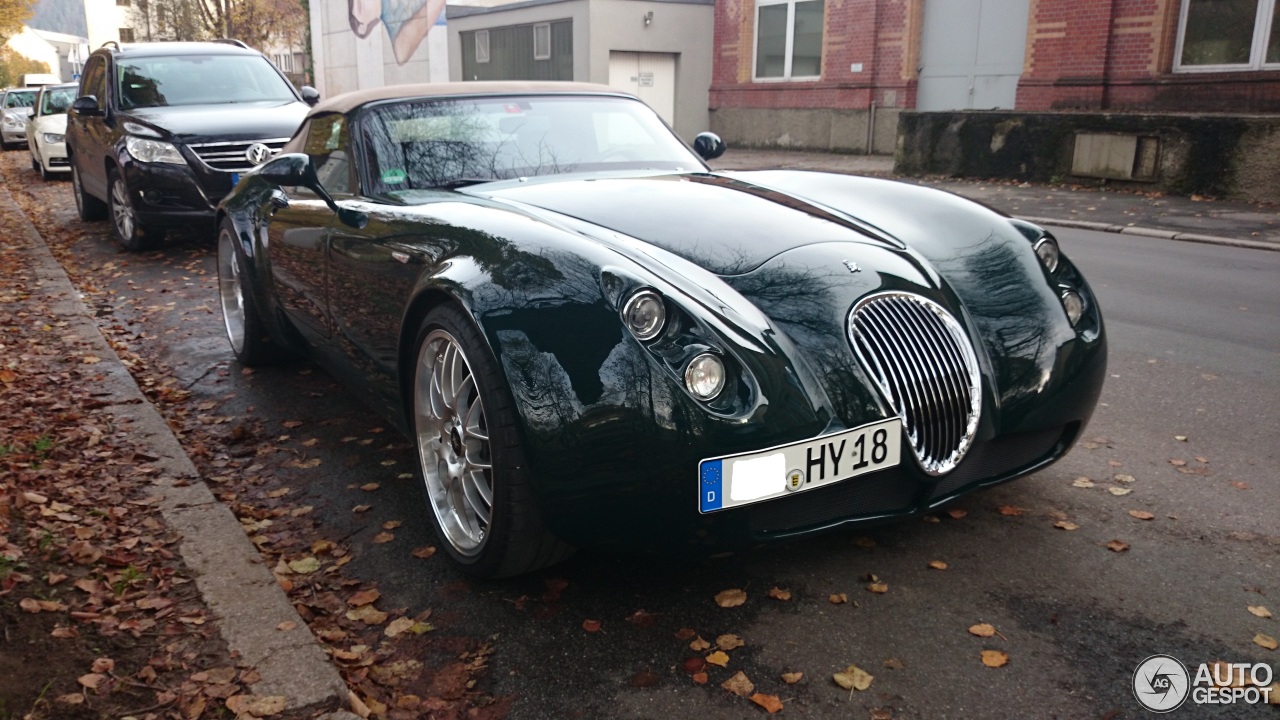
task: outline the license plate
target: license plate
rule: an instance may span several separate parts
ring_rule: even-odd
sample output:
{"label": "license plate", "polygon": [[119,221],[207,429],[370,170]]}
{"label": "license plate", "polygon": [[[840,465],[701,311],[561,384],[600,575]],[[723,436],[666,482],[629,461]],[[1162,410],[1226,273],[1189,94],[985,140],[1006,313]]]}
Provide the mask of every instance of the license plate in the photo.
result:
{"label": "license plate", "polygon": [[820,487],[900,464],[901,421],[896,417],[816,438],[762,450],[702,460],[699,464],[699,510],[705,513],[768,500]]}

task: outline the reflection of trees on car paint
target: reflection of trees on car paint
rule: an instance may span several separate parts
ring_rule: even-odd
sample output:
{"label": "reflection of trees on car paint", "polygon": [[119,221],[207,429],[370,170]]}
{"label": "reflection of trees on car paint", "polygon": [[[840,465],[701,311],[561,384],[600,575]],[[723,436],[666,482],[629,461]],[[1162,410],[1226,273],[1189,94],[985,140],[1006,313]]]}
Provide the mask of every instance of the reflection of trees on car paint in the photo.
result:
{"label": "reflection of trees on car paint", "polygon": [[386,27],[397,63],[403,65],[409,60],[440,17],[445,5],[445,0],[348,0],[348,12],[351,29],[360,38],[366,38],[380,22]]}

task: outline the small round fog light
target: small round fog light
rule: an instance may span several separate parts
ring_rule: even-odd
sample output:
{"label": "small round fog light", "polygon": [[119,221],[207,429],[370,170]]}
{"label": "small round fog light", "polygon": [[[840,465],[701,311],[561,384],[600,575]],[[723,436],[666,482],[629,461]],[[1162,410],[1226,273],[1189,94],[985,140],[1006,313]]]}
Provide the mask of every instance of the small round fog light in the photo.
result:
{"label": "small round fog light", "polygon": [[695,357],[686,368],[684,375],[686,386],[693,395],[702,400],[710,400],[717,396],[723,388],[725,383],[725,367],[720,358],[713,354],[704,353]]}
{"label": "small round fog light", "polygon": [[1073,327],[1076,325],[1082,316],[1084,309],[1084,302],[1082,297],[1076,292],[1072,290],[1067,290],[1062,293],[1061,299],[1068,318]]}
{"label": "small round fog light", "polygon": [[665,322],[665,308],[662,298],[655,292],[651,290],[641,290],[630,297],[625,304],[622,312],[624,320],[629,328],[640,341],[648,341],[658,336],[664,328]]}
{"label": "small round fog light", "polygon": [[1047,236],[1040,239],[1036,244],[1034,248],[1036,254],[1046,269],[1051,273],[1055,272],[1059,264],[1060,256],[1060,251],[1056,241],[1051,237]]}

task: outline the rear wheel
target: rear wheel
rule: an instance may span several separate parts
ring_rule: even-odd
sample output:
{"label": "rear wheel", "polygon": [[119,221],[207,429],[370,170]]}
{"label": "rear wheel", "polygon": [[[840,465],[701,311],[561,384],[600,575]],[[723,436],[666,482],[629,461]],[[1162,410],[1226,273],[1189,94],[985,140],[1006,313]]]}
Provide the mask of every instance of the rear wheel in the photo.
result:
{"label": "rear wheel", "polygon": [[219,230],[217,245],[217,260],[220,302],[223,314],[226,333],[236,359],[243,365],[252,366],[271,364],[289,358],[289,353],[270,336],[258,310],[255,298],[247,284],[249,278],[236,247],[238,240],[230,221],[224,221]]}
{"label": "rear wheel", "polygon": [[114,233],[117,240],[124,249],[130,251],[140,251],[148,249],[159,243],[163,238],[163,231],[140,225],[131,198],[130,193],[123,177],[118,170],[113,169],[108,172],[108,205]]}
{"label": "rear wheel", "polygon": [[484,577],[499,577],[526,573],[562,560],[572,552],[572,548],[555,538],[543,524],[532,488],[516,423],[515,409],[496,362],[470,319],[455,305],[442,305],[429,312],[418,330],[411,402],[420,468],[432,522],[449,555],[469,574]]}
{"label": "rear wheel", "polygon": [[79,172],[72,161],[72,188],[79,218],[84,221],[93,221],[105,219],[107,212],[107,208],[105,203],[97,198],[90,195],[83,188]]}

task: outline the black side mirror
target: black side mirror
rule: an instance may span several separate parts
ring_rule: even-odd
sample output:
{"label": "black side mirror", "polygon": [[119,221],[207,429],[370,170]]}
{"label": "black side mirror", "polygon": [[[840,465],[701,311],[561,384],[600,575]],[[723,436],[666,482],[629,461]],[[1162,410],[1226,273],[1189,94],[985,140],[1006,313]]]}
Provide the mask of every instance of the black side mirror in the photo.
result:
{"label": "black side mirror", "polygon": [[300,94],[304,102],[310,106],[315,106],[320,100],[320,94],[314,87],[308,86],[302,86],[300,89]]}
{"label": "black side mirror", "polygon": [[99,116],[103,114],[96,97],[92,95],[88,95],[77,98],[71,105],[71,109],[83,116]]}
{"label": "black side mirror", "polygon": [[262,179],[276,186],[300,186],[305,187],[316,193],[337,216],[342,223],[356,229],[363,229],[368,224],[368,215],[363,212],[339,206],[321,185],[308,155],[301,153],[290,153],[277,156],[260,167],[255,173]]}
{"label": "black side mirror", "polygon": [[697,135],[694,140],[693,148],[697,154],[705,160],[712,160],[722,155],[726,151],[727,146],[719,136],[711,132],[704,132]]}

